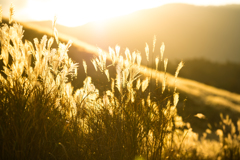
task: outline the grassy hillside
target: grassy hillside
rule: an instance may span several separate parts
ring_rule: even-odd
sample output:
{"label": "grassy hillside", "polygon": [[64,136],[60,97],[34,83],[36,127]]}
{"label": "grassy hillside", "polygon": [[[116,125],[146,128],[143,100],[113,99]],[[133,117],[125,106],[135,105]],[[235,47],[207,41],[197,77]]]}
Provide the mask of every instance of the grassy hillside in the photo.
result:
{"label": "grassy hillside", "polygon": [[[207,83],[206,81],[211,79],[210,75],[217,77],[212,78],[214,82],[211,83],[213,86],[217,84],[216,81],[220,83],[221,82],[225,84],[223,88],[227,86],[223,81],[228,81],[226,77],[220,81],[218,75],[219,71],[215,71],[213,75],[212,71],[209,76],[205,71],[209,69],[207,65],[208,61],[199,61],[203,64],[195,62],[193,66],[190,65],[192,61],[185,61],[186,65],[180,73],[180,76],[187,77],[194,79],[196,78],[193,76],[200,76],[202,79],[198,77],[195,79],[201,81],[205,83],[205,84],[198,83],[191,85],[192,90],[188,89],[188,85],[189,80],[181,79],[180,83],[178,87],[182,95],[181,100],[179,104],[179,108],[178,112],[182,117],[183,115],[186,122],[191,121],[194,131],[201,133],[203,133],[207,127],[208,122],[213,125],[220,120],[220,116],[219,116],[221,112],[225,114],[231,115],[235,122],[237,121],[237,118],[240,114],[238,110],[230,109],[233,108],[238,108],[240,103],[236,100],[231,104],[232,100],[229,97],[230,92],[224,92],[222,96],[217,88],[211,87],[214,93],[209,92],[208,89],[211,86],[205,85]],[[69,51],[69,55],[75,62],[79,63],[78,79],[73,81],[73,85],[77,88],[82,86],[82,81],[86,76],[82,64],[82,59],[86,60],[88,67],[88,75],[93,77],[93,82],[96,86],[98,88],[103,91],[107,88],[110,89],[110,83],[107,82],[107,78],[102,73],[96,72],[93,66],[90,61],[90,59],[97,55],[97,50],[93,45],[88,47],[92,49],[86,52],[82,51],[86,48],[86,44],[80,44],[75,41]],[[208,117],[208,121],[204,120],[200,120],[193,116],[200,112],[203,113]],[[210,103],[211,96],[218,97],[224,101],[228,102],[221,105],[216,101]],[[169,70],[173,75],[177,66],[170,63],[168,71]],[[233,78],[235,80],[234,76],[237,76],[237,74],[230,75],[229,69],[227,72],[229,74],[229,78]],[[27,38],[28,34],[35,31],[33,31],[27,29],[25,33]],[[213,64],[210,69],[220,69],[215,65]],[[111,76],[115,78],[115,73],[113,70],[112,74],[110,71]],[[202,92],[202,94],[193,94],[196,92]],[[73,37],[67,37],[67,38],[76,40]],[[239,85],[235,83],[226,83],[228,84]],[[196,65],[205,66],[206,68],[200,67]],[[214,126],[215,130],[217,129],[217,126]],[[224,74],[224,70],[221,72],[219,72]],[[210,61],[208,65],[211,65]],[[169,80],[171,77],[169,74]],[[238,86],[235,86],[235,90]],[[236,104],[236,107],[233,105]],[[190,74],[186,73],[190,72]],[[221,106],[219,109],[219,105]],[[203,69],[200,71],[198,70]],[[211,112],[208,111],[211,110]]]}
{"label": "grassy hillside", "polygon": [[[0,95],[0,117],[5,120],[0,122],[0,142],[1,158],[6,159],[141,159],[194,159],[239,158],[239,134],[240,128],[238,118],[240,114],[239,95],[222,90],[193,81],[176,77],[181,66],[177,70],[175,76],[166,73],[166,70],[158,71],[140,65],[138,56],[127,52],[124,61],[117,53],[117,49],[109,54],[102,52],[97,52],[96,48],[72,37],[73,46],[69,48],[70,44],[65,41],[68,36],[59,35],[61,41],[66,44],[52,45],[51,30],[38,26],[25,26],[24,40],[39,37],[39,43],[35,38],[33,47],[29,41],[22,42],[20,33],[18,29],[19,25],[15,24],[10,27],[10,33],[6,26],[2,26],[1,31],[1,58]],[[92,59],[98,63],[95,67],[90,63]],[[76,72],[76,62],[80,64]],[[225,115],[230,114],[232,121]],[[43,32],[49,36],[42,37]],[[218,116],[220,112],[224,112],[222,116]],[[205,138],[217,139],[211,141]],[[134,63],[134,56],[138,64]],[[162,62],[160,68],[164,68]],[[82,62],[83,58],[87,65]],[[14,34],[16,30],[19,34]],[[179,92],[181,97],[179,102]]]}

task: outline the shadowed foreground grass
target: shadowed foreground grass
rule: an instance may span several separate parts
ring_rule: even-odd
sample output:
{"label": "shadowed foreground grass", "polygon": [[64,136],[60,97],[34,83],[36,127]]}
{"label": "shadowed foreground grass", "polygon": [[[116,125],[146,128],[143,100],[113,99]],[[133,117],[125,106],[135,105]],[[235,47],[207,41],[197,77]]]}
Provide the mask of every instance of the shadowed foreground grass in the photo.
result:
{"label": "shadowed foreground grass", "polygon": [[[167,59],[156,58],[156,67],[159,63],[163,63],[163,79],[161,83],[152,79],[151,75],[144,77],[140,76],[141,62],[141,54],[135,52],[131,53],[127,48],[124,56],[119,52],[120,48],[109,49],[109,54],[99,50],[99,56],[91,60],[96,71],[104,74],[110,85],[109,89],[100,94],[98,89],[93,84],[91,78],[87,76],[83,83],[84,87],[74,90],[70,81],[77,76],[77,66],[68,56],[67,52],[71,44],[71,40],[66,44],[60,42],[55,34],[55,39],[58,44],[58,48],[52,48],[54,38],[47,39],[45,35],[40,41],[34,38],[34,45],[29,41],[22,42],[23,32],[22,26],[16,23],[5,24],[1,23],[0,37],[1,49],[1,61],[3,68],[0,75],[0,159],[105,159],[142,159],[236,159],[240,158],[239,142],[240,120],[236,127],[228,117],[222,117],[221,128],[216,133],[219,137],[219,141],[205,139],[207,135],[211,133],[211,125],[201,138],[193,132],[189,123],[184,123],[177,113],[177,106],[179,98],[176,86],[168,87],[166,70],[167,66]],[[179,71],[183,65],[181,61],[174,77],[176,82]],[[114,67],[116,75],[112,76],[109,71],[110,67]],[[86,75],[88,70],[85,61],[83,65]],[[146,53],[149,57],[149,48],[147,44]],[[106,62],[107,57],[111,58],[111,63]],[[195,116],[205,118],[200,113]],[[163,44],[161,55],[165,52]]]}

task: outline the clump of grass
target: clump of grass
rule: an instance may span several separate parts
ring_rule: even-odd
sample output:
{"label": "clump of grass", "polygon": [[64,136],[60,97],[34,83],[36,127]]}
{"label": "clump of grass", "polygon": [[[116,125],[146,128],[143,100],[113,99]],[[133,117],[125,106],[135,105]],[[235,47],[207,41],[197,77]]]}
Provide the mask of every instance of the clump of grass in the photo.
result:
{"label": "clump of grass", "polygon": [[[149,86],[151,76],[141,77],[141,54],[136,52],[131,53],[127,48],[124,57],[120,52],[119,45],[115,49],[109,48],[109,54],[99,49],[99,56],[92,60],[95,70],[106,75],[108,81],[111,85],[111,89],[106,91],[101,95],[88,75],[84,81],[82,87],[74,90],[70,82],[72,77],[76,77],[78,65],[69,58],[67,53],[72,41],[65,44],[58,40],[56,28],[56,17],[53,24],[54,34],[58,47],[53,49],[54,38],[45,36],[40,40],[34,38],[34,45],[29,41],[22,42],[23,32],[22,26],[16,23],[11,25],[1,24],[0,32],[1,54],[1,62],[3,66],[0,76],[0,119],[0,145],[1,159],[127,159],[206,159],[220,157],[239,157],[239,147],[234,144],[239,144],[239,139],[233,126],[228,120],[223,119],[224,124],[232,126],[232,133],[227,139],[221,134],[219,142],[209,142],[204,135],[199,142],[199,136],[192,131],[189,123],[184,123],[182,119],[177,113],[177,106],[179,99],[179,93],[174,89],[167,88],[167,79],[166,75],[167,59],[164,60],[164,75],[163,82],[156,81],[160,89],[151,90]],[[215,145],[216,154],[207,154],[200,148],[210,143]],[[116,76],[109,72],[109,67],[115,67]],[[175,75],[175,80],[183,64],[181,61]],[[83,60],[83,67],[87,76],[87,63]],[[163,44],[161,50],[161,62],[165,47]],[[146,52],[149,57],[149,48],[147,44]],[[216,148],[219,143],[223,148]],[[157,98],[152,93],[157,93]],[[211,131],[207,130],[205,135]],[[110,64],[107,59],[111,60]]]}
{"label": "clump of grass", "polygon": [[[66,143],[71,133],[69,121],[75,113],[75,103],[72,97],[72,92],[71,85],[68,81],[68,76],[75,76],[75,70],[77,66],[67,55],[67,51],[72,43],[64,44],[60,43],[58,49],[51,49],[54,38],[47,39],[47,36],[43,36],[40,43],[38,39],[34,39],[34,45],[29,41],[22,42],[23,33],[22,26],[16,23],[12,25],[1,24],[1,35],[0,39],[1,45],[1,54],[3,69],[0,76],[0,116],[2,120],[0,125],[1,127],[1,159],[30,159],[34,158],[46,159],[43,157],[52,157],[59,159],[68,156],[64,151],[67,145]],[[10,10],[12,14],[13,9],[11,6]]]}

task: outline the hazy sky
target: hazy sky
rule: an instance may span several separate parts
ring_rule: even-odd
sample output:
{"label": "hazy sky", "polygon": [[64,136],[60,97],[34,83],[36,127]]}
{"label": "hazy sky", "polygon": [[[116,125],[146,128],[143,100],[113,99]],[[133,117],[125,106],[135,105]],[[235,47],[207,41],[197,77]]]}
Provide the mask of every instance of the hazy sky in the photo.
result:
{"label": "hazy sky", "polygon": [[143,9],[155,7],[160,6],[167,3],[185,3],[197,5],[217,5],[236,4],[240,4],[240,0],[0,0],[0,5],[2,5],[3,11],[3,16],[8,17],[9,13],[9,9],[11,2],[15,7],[15,19],[20,21],[39,20],[52,20],[55,15],[57,16],[57,23],[68,26],[76,26],[84,24],[91,21],[95,21],[121,15],[128,14],[135,11]]}

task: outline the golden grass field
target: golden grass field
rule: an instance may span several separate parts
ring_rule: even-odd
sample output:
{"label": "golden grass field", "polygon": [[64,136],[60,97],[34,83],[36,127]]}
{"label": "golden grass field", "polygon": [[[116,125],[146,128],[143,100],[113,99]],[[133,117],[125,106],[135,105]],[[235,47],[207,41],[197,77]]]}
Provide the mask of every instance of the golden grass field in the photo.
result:
{"label": "golden grass field", "polygon": [[[220,120],[214,128],[210,123],[201,135],[193,131],[194,126],[191,126],[191,120],[179,115],[179,99],[185,94],[205,109],[212,111],[211,108],[222,111],[229,110],[235,114],[239,113],[240,95],[205,85],[195,81],[179,78],[178,75],[184,63],[180,62],[174,76],[167,73],[167,59],[156,58],[157,65],[161,63],[162,67],[158,67],[154,70],[141,65],[142,55],[136,52],[131,53],[127,48],[122,54],[119,47],[105,51],[71,37],[57,33],[55,22],[51,31],[38,26],[23,24],[24,28],[19,24],[12,21],[12,16],[9,21],[2,23],[0,32],[1,54],[0,95],[0,145],[1,159],[134,159],[138,160],[153,159],[240,159],[240,142],[240,119],[232,121],[230,116],[220,114]],[[80,50],[95,55],[91,60],[84,60],[81,66],[72,60],[68,54],[72,44]],[[97,88],[93,78],[89,76],[90,72],[99,73],[103,78],[99,81],[105,81],[108,86],[104,91]],[[24,29],[31,29],[42,34],[42,39],[27,40],[23,41]],[[74,88],[71,82],[80,76],[84,78],[83,85],[78,88]],[[193,117],[207,122],[208,116],[198,111]],[[150,57],[148,44],[146,46],[146,57]],[[209,134],[214,134],[216,138],[208,139]],[[164,43],[160,52],[164,53]],[[65,43],[61,40],[72,40]],[[209,115],[216,116],[213,112]],[[92,64],[85,62],[91,61]],[[185,106],[189,108],[194,106]]]}

